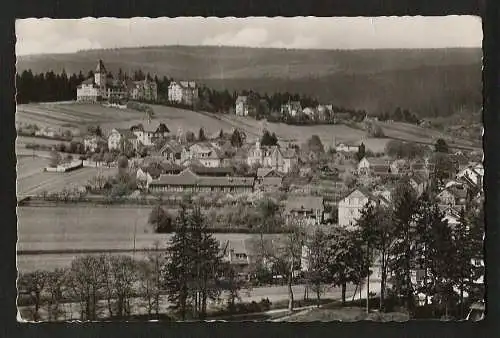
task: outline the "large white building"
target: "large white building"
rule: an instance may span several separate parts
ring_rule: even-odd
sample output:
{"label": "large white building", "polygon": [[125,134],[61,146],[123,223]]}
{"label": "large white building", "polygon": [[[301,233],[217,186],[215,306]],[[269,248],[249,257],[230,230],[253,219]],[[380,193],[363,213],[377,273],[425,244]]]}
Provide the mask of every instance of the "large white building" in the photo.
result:
{"label": "large white building", "polygon": [[194,81],[179,81],[181,82],[172,81],[168,88],[168,100],[173,103],[183,104],[188,105],[193,105],[198,98],[198,87]]}
{"label": "large white building", "polygon": [[338,203],[338,222],[339,226],[348,228],[352,228],[356,227],[358,221],[361,216],[361,212],[366,205],[371,202],[377,202],[387,205],[389,196],[383,192],[377,193],[377,194],[368,192],[363,189],[358,188],[353,191]]}
{"label": "large white building", "polygon": [[157,100],[157,86],[156,82],[150,80],[136,81],[129,81],[115,80],[109,77],[102,60],[99,60],[93,77],[91,77],[82,82],[77,88],[77,101],[95,103],[103,101],[114,102],[118,102],[129,99],[153,101]]}

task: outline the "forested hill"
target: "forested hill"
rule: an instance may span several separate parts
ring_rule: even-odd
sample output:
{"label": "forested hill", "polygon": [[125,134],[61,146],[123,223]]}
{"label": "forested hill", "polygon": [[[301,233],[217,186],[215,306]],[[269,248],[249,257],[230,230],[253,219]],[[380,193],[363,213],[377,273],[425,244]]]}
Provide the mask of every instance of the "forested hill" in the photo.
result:
{"label": "forested hill", "polygon": [[60,72],[63,68],[69,73],[87,72],[94,69],[98,58],[103,59],[108,70],[116,74],[119,68],[129,73],[139,69],[147,73],[179,79],[190,79],[197,80],[215,89],[242,90],[253,90],[261,93],[284,92],[296,92],[313,96],[326,103],[358,109],[365,109],[374,113],[393,109],[397,106],[410,110],[421,116],[447,116],[458,110],[478,111],[481,106],[481,49],[381,50],[356,50],[350,51],[328,50],[298,50],[243,48],[237,47],[165,46],[161,47],[127,48],[85,51],[72,54],[42,55],[18,57],[18,73],[30,68],[34,73],[50,71]]}

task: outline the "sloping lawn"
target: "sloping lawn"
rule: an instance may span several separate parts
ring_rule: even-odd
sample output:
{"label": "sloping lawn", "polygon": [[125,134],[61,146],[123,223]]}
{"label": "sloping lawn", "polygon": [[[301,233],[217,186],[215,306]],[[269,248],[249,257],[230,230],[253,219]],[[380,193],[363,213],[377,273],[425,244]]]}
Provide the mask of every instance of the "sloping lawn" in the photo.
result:
{"label": "sloping lawn", "polygon": [[322,308],[309,310],[303,313],[298,313],[287,318],[286,321],[293,322],[329,321],[341,321],[352,322],[362,320],[368,320],[380,322],[396,321],[401,322],[409,320],[409,316],[406,314],[397,312],[383,313],[373,312],[368,315],[366,314],[365,309],[357,307],[343,307],[345,308],[331,309],[326,309]]}

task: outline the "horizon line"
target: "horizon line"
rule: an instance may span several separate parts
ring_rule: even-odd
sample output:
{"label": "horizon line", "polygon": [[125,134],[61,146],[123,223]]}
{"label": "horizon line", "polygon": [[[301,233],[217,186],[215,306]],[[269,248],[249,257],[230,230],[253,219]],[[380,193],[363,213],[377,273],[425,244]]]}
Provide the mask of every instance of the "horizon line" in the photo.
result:
{"label": "horizon line", "polygon": [[265,47],[252,46],[224,45],[206,45],[200,44],[196,45],[168,44],[163,45],[131,46],[100,48],[83,49],[72,52],[52,52],[28,54],[16,54],[16,57],[51,55],[68,55],[89,52],[110,51],[117,50],[159,48],[174,47],[201,48],[205,47],[210,48],[232,48],[259,49],[291,51],[302,51],[306,50],[319,51],[356,51],[399,50],[433,50],[456,49],[482,49],[482,46],[456,46],[434,47],[391,47],[369,48],[320,48],[310,47],[306,48],[294,47],[293,48],[265,46]]}

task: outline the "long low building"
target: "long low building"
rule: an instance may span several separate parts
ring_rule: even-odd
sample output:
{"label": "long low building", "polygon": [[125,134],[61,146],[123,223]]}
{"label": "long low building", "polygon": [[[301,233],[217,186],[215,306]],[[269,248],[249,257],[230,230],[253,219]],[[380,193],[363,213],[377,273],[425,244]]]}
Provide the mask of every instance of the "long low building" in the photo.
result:
{"label": "long low building", "polygon": [[248,177],[237,177],[233,176],[225,177],[201,176],[194,173],[188,168],[178,174],[174,175],[167,174],[165,175],[160,175],[158,179],[151,181],[148,186],[150,192],[225,192],[238,193],[253,192],[255,179]]}

